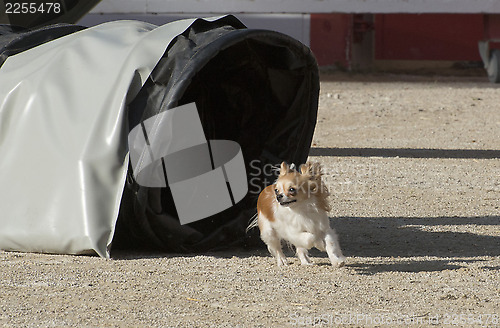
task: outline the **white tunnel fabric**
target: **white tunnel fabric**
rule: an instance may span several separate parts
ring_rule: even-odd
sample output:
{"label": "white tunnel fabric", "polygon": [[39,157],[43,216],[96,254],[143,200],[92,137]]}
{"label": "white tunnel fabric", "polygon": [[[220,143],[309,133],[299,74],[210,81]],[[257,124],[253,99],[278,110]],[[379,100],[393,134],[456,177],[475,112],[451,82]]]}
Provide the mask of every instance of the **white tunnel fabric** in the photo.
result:
{"label": "white tunnel fabric", "polygon": [[125,99],[131,99],[140,88],[162,56],[171,40],[190,26],[195,19],[174,22],[160,27],[146,23],[134,21],[110,22],[57,39],[8,58],[0,69],[0,214],[0,249],[6,250],[69,254],[96,253],[103,257],[108,257],[128,167],[127,125],[125,117]]}

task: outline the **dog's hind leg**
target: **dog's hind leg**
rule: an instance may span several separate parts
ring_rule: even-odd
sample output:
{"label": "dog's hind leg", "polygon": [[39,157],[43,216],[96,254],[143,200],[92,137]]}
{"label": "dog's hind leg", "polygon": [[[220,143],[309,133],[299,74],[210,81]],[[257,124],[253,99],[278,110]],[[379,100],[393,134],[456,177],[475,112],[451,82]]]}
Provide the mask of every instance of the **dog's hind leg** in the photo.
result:
{"label": "dog's hind leg", "polygon": [[263,220],[259,222],[259,227],[261,231],[261,238],[267,246],[269,251],[275,258],[279,267],[281,265],[286,265],[288,264],[285,256],[282,250],[281,241],[274,230],[270,225],[267,220]]}
{"label": "dog's hind leg", "polygon": [[302,265],[311,265],[313,264],[310,259],[308,254],[308,250],[304,248],[298,247],[297,246],[296,252],[297,256],[300,260]]}
{"label": "dog's hind leg", "polygon": [[274,233],[273,235],[265,236],[261,236],[261,237],[267,245],[270,252],[276,259],[278,266],[282,265],[286,265],[288,264],[285,256],[282,250],[281,241]]}

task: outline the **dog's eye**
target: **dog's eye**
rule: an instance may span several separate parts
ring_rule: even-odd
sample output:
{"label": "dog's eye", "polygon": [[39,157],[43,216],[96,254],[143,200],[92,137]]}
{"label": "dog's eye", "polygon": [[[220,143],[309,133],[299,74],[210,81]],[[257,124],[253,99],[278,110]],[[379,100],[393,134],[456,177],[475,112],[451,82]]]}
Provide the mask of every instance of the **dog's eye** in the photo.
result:
{"label": "dog's eye", "polygon": [[274,191],[276,195],[279,193],[278,189],[275,189]]}
{"label": "dog's eye", "polygon": [[295,195],[297,192],[296,188],[292,187],[291,186],[288,190],[291,195]]}

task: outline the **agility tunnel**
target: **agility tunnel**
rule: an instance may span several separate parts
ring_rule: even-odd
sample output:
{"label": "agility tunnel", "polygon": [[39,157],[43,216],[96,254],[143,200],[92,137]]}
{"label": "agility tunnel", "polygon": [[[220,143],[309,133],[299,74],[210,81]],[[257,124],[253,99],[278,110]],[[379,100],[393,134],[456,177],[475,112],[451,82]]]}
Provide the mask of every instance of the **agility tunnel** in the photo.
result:
{"label": "agility tunnel", "polygon": [[181,20],[161,26],[135,21],[115,21],[88,28],[75,25],[51,25],[32,30],[0,25],[0,186],[0,250],[70,254],[95,254],[109,258],[113,249],[151,249],[170,252],[199,252],[229,247],[250,246],[258,241],[258,236],[244,232],[254,213],[258,191],[276,177],[268,166],[285,161],[298,164],[306,162],[314,130],[318,106],[319,80],[317,63],[309,48],[289,36],[274,31],[247,29],[234,15],[215,18]]}

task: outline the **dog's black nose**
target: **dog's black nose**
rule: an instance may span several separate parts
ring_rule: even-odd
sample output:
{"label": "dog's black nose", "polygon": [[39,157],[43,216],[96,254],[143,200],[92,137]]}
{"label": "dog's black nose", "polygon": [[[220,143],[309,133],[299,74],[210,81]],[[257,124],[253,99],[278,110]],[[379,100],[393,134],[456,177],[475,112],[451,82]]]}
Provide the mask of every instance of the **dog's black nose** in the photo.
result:
{"label": "dog's black nose", "polygon": [[282,198],[283,200],[284,195],[283,194],[279,194],[275,196],[277,197],[276,198],[278,202],[281,202]]}

